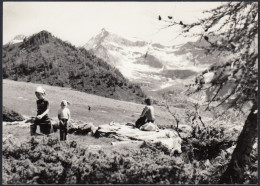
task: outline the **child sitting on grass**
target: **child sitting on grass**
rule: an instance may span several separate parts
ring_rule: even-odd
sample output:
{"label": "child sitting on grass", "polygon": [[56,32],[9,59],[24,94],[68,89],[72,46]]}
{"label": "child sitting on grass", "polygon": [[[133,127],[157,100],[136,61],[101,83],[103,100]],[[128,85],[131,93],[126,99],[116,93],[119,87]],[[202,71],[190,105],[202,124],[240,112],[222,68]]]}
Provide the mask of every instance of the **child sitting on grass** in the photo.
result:
{"label": "child sitting on grass", "polygon": [[70,111],[67,107],[67,105],[70,103],[65,100],[64,99],[61,103],[61,107],[58,112],[59,125],[60,129],[60,139],[61,141],[65,141],[66,140],[67,132],[67,126],[69,122],[71,117],[70,112]]}
{"label": "child sitting on grass", "polygon": [[36,118],[34,122],[30,127],[31,131],[31,136],[35,135],[36,134],[37,126],[38,124],[40,127],[40,131],[45,134],[50,134],[51,130],[51,124],[50,120],[48,116],[49,110],[49,104],[48,100],[44,97],[45,95],[45,90],[41,87],[40,86],[36,88],[35,94],[37,98],[38,99],[36,103],[37,105],[37,114]]}

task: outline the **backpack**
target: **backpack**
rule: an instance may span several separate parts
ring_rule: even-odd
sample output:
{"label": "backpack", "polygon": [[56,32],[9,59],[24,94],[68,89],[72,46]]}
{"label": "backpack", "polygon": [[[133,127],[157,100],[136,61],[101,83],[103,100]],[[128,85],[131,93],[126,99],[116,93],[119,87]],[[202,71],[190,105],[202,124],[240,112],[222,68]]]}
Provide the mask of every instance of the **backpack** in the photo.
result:
{"label": "backpack", "polygon": [[147,123],[146,124],[141,126],[140,129],[140,130],[147,131],[155,131],[159,132],[159,129],[157,125],[153,123],[149,122]]}

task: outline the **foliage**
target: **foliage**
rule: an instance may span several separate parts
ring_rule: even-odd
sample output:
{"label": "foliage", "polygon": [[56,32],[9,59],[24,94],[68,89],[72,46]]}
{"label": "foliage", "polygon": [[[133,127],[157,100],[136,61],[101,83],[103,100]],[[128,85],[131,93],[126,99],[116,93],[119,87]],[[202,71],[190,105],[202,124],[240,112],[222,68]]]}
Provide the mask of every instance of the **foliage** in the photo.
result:
{"label": "foliage", "polygon": [[230,147],[235,143],[229,135],[233,135],[231,134],[225,134],[224,129],[225,128],[217,128],[212,126],[208,126],[204,127],[203,126],[195,125],[196,126],[192,126],[192,128],[191,137],[187,139],[186,143],[192,146],[193,150],[193,154],[195,159],[203,159],[203,160],[216,158],[215,157],[222,151],[220,150],[226,149]]}
{"label": "foliage", "polygon": [[4,166],[4,183],[47,183],[51,184],[56,183],[78,184],[83,183],[97,184],[106,183],[163,183],[176,182],[176,178],[182,175],[182,170],[177,166],[180,164],[176,158],[171,158],[162,154],[158,151],[154,152],[148,149],[141,149],[140,151],[126,152],[121,153],[115,152],[106,153],[103,151],[93,152],[83,149],[73,148],[68,145],[60,145],[57,140],[49,138],[46,142],[36,141],[32,138],[30,143],[24,144],[20,147],[10,147],[10,144],[4,144],[3,150],[5,161]]}
{"label": "foliage", "polygon": [[4,106],[2,108],[3,110],[2,111],[3,121],[9,121],[7,122],[18,121],[23,121],[24,119],[24,117],[20,114],[14,111],[9,109]]}
{"label": "foliage", "polygon": [[[242,111],[243,108],[250,109],[250,112],[246,120],[242,131],[238,138],[237,145],[227,168],[220,180],[219,183],[243,183],[247,169],[246,165],[250,164],[250,153],[257,137],[257,131],[258,93],[258,2],[250,1],[243,1],[239,2],[230,2],[224,3],[216,8],[205,12],[207,16],[196,22],[189,24],[173,20],[167,22],[168,26],[182,26],[182,34],[185,35],[199,29],[199,34],[193,34],[201,36],[208,44],[205,48],[206,52],[210,54],[219,52],[219,55],[225,56],[225,60],[223,60],[218,64],[212,66],[197,77],[192,87],[195,88],[190,92],[194,93],[202,90],[207,91],[208,99],[208,109],[217,107],[223,105],[227,108],[233,108]],[[163,19],[159,15],[159,20]],[[172,16],[167,18],[172,20]]]}
{"label": "foliage", "polygon": [[[192,135],[183,139],[182,150],[182,154],[176,155],[172,155],[159,144],[150,144],[146,143],[139,148],[127,147],[113,148],[98,150],[94,150],[90,148],[79,148],[76,141],[69,141],[62,143],[56,137],[52,136],[40,138],[34,137],[29,141],[21,144],[11,143],[6,139],[3,143],[3,183],[6,184],[212,184],[217,183],[227,163],[231,157],[231,153],[227,150],[236,143],[233,136],[237,136],[236,131],[227,131],[221,128],[205,123],[205,127],[197,121],[192,126]],[[257,183],[257,149],[255,149],[251,156],[251,164],[253,165],[248,167],[247,175],[245,183]]]}
{"label": "foliage", "polygon": [[[168,26],[175,26],[180,25],[183,29],[183,35],[194,32],[195,28],[199,28],[201,34],[193,34],[203,37],[208,44],[204,49],[210,54],[217,52],[222,55],[226,55],[226,61],[222,61],[221,64],[212,66],[209,70],[204,71],[200,76],[198,76],[194,85],[197,91],[204,89],[208,89],[211,93],[209,100],[209,105],[213,102],[220,101],[219,105],[228,102],[230,107],[242,109],[246,102],[257,103],[258,81],[258,50],[257,46],[258,32],[258,2],[249,1],[247,2],[229,2],[218,7],[212,10],[206,11],[207,17],[202,19],[197,22],[190,24],[183,23],[182,21],[178,22],[175,20],[167,21]],[[206,80],[206,76],[211,73],[214,77],[209,81]]]}
{"label": "foliage", "polygon": [[106,97],[124,100],[140,102],[145,95],[144,94],[139,86],[131,83],[123,77],[119,70],[111,66],[104,61],[83,48],[78,48],[53,36],[48,31],[42,31],[26,39],[21,43],[3,45],[3,78],[7,78],[15,80],[31,82],[38,82],[46,84],[64,87],[71,87],[74,89]]}

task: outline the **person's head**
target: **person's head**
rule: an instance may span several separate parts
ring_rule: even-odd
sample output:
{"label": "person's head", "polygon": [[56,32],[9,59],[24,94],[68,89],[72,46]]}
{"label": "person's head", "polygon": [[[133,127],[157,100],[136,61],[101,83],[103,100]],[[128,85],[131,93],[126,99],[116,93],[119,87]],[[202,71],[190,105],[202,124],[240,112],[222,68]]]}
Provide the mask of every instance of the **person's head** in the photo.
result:
{"label": "person's head", "polygon": [[152,105],[152,101],[151,98],[146,98],[144,102],[146,103],[144,104],[151,105]]}
{"label": "person's head", "polygon": [[68,107],[66,106],[70,104],[68,101],[64,100],[62,100],[61,105],[62,108]]}
{"label": "person's head", "polygon": [[43,99],[45,95],[45,90],[40,86],[38,87],[37,87],[35,91],[35,96],[36,94],[37,99]]}

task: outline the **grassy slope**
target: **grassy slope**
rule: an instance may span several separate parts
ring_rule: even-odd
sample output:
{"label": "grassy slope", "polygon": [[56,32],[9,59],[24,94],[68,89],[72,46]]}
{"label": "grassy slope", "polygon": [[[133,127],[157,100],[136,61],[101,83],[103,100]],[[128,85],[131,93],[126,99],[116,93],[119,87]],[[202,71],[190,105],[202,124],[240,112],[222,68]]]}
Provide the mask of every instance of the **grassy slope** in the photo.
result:
{"label": "grassy slope", "polygon": [[[57,118],[57,112],[60,106],[61,100],[65,99],[71,102],[70,108],[73,120],[81,120],[87,122],[93,122],[94,125],[99,125],[113,121],[126,123],[127,122],[134,122],[138,117],[143,109],[144,105],[138,104],[106,98],[73,90],[69,88],[64,88],[46,85],[42,85],[45,89],[47,94],[46,97],[50,103],[50,117]],[[3,80],[3,105],[20,113],[23,115],[31,116],[35,116],[36,112],[36,98],[34,92],[35,89],[39,84],[20,82],[9,80]],[[86,148],[90,145],[100,145],[104,148],[111,149],[111,142],[117,140],[110,138],[94,138],[90,136],[81,136],[68,134],[68,141],[75,140],[80,147]],[[23,128],[9,125],[3,127],[3,136],[7,136],[8,134],[12,134],[22,142],[30,141],[29,128]],[[157,106],[155,106],[156,111],[157,123],[164,124],[162,125],[172,124],[172,119],[170,115]],[[51,135],[58,137],[59,138],[59,132]],[[91,111],[88,110],[88,105],[91,105]],[[111,150],[117,149],[117,147],[113,147]],[[38,136],[38,138],[42,138],[42,136]]]}
{"label": "grassy slope", "polygon": [[[116,100],[102,97],[77,91],[66,88],[50,86],[46,85],[42,85],[45,89],[47,94],[46,97],[50,103],[50,117],[57,117],[57,112],[60,107],[61,100],[65,99],[72,103],[69,107],[72,115],[72,119],[78,120],[82,120],[88,122],[93,122],[94,125],[98,125],[111,122],[111,121],[120,122],[134,122],[139,116],[144,106],[144,105],[123,101]],[[34,93],[35,89],[39,84],[20,82],[9,80],[3,80],[3,105],[20,113],[23,115],[34,116],[36,115],[36,98]],[[167,113],[161,108],[155,105],[156,117],[156,123],[163,125],[172,124],[171,120],[172,120],[171,116]],[[91,111],[88,110],[88,105],[92,106],[91,107]]]}

